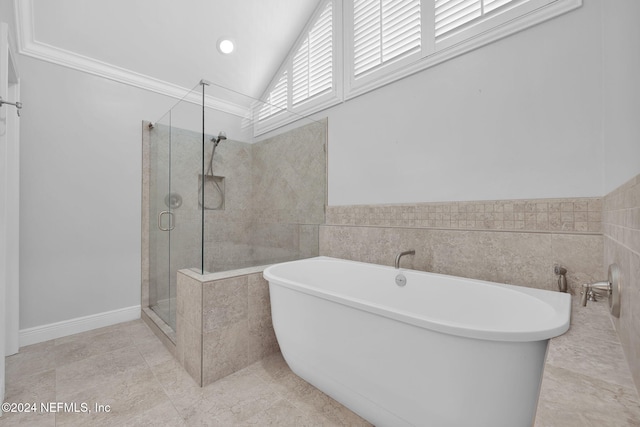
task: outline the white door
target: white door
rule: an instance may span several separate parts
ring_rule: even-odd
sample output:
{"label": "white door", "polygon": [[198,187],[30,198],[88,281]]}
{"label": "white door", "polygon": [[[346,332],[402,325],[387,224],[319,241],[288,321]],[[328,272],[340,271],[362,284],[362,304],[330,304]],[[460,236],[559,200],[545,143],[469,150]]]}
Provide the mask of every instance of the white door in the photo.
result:
{"label": "white door", "polygon": [[[19,347],[18,336],[19,329],[18,318],[19,301],[18,297],[19,261],[19,125],[18,107],[4,103],[0,108],[0,401],[4,401],[5,389],[5,356],[16,353]],[[19,100],[19,79],[14,55],[10,45],[8,25],[0,22],[0,95],[3,101],[13,103]]]}

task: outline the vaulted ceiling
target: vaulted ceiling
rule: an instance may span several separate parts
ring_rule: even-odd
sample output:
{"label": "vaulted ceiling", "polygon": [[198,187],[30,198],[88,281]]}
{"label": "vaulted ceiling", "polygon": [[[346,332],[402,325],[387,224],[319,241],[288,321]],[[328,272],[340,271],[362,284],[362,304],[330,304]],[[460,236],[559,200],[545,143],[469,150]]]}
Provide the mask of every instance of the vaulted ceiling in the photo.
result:
{"label": "vaulted ceiling", "polygon": [[[20,50],[25,54],[102,75],[109,78],[171,95],[178,96],[204,79],[254,98],[260,97],[315,9],[319,0],[54,0],[15,0],[16,4]],[[236,51],[229,55],[223,55],[216,49],[216,41],[222,37],[229,37],[235,41]]]}

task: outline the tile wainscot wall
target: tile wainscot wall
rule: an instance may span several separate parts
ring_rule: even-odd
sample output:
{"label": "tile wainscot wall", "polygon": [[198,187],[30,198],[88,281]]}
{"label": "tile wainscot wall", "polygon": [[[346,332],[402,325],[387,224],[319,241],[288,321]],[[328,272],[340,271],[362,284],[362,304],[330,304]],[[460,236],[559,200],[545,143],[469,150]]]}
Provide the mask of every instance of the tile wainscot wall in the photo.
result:
{"label": "tile wainscot wall", "polygon": [[551,290],[557,290],[558,277],[554,274],[554,266],[559,265],[568,269],[567,280],[572,292],[583,283],[601,280],[603,265],[603,238],[601,232],[602,202],[601,198],[573,198],[569,199],[541,199],[409,204],[403,205],[339,206],[327,208],[327,221],[320,231],[320,254],[329,256],[393,266],[394,258],[401,250],[416,249],[416,255],[402,258],[402,267],[451,275]]}
{"label": "tile wainscot wall", "polygon": [[[640,174],[634,178],[610,193],[604,198],[603,209],[604,259],[605,268],[612,263],[619,264],[621,275],[621,310],[619,319],[614,318],[615,326],[626,355],[636,387],[640,390],[640,238]],[[606,278],[606,270],[600,276]]]}

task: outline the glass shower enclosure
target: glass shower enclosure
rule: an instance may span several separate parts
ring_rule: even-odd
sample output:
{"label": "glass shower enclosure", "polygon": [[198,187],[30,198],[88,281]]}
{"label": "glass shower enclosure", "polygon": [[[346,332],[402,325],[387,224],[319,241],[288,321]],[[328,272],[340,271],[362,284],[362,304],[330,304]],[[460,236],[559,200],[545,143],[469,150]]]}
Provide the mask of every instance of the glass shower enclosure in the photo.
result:
{"label": "glass shower enclosure", "polygon": [[318,255],[318,226],[324,222],[324,207],[326,203],[326,121],[319,122],[296,116],[296,124],[261,138],[254,137],[250,112],[259,110],[260,103],[256,100],[202,80],[161,118],[154,122],[143,122],[143,290],[142,300],[144,312],[153,320],[167,327],[160,327],[170,339],[175,340],[177,302],[176,297],[178,270],[189,269],[200,275],[269,264]]}
{"label": "glass shower enclosure", "polygon": [[183,129],[187,127],[194,128],[198,118],[202,116],[202,105],[195,104],[197,97],[202,97],[203,85],[198,85],[160,119],[146,125],[149,138],[149,186],[148,201],[149,273],[149,306],[158,317],[174,331],[176,323],[176,279],[178,270],[186,267],[202,269],[202,212],[198,205],[198,194],[189,181],[191,174],[202,175],[203,157],[202,153],[204,132],[191,131]]}

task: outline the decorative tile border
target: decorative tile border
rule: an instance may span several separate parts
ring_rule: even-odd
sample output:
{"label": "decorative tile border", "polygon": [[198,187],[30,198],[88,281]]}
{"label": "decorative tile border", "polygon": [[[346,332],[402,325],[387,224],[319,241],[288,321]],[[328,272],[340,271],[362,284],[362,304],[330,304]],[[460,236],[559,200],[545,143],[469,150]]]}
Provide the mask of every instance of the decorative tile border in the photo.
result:
{"label": "decorative tile border", "polygon": [[453,229],[492,230],[581,233],[598,234],[602,232],[602,198],[571,198],[569,199],[543,199],[449,202],[420,203],[414,204],[380,205],[327,206],[326,225],[345,225]]}

